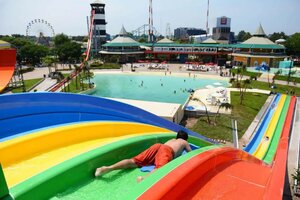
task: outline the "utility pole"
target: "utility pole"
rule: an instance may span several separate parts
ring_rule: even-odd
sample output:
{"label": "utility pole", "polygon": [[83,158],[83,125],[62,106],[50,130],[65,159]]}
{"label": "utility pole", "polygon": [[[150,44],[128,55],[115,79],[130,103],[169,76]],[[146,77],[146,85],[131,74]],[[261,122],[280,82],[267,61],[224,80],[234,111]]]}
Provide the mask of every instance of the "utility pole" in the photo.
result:
{"label": "utility pole", "polygon": [[90,27],[89,26],[89,18],[90,17],[86,16],[87,22],[87,35],[89,36]]}
{"label": "utility pole", "polygon": [[208,0],[207,9],[207,15],[206,28],[206,37],[209,33],[209,22],[208,24],[209,18],[209,0]]}
{"label": "utility pole", "polygon": [[149,23],[148,21],[149,29],[148,41],[149,43],[151,42],[152,44],[153,40],[153,11],[152,4],[152,0],[149,0]]}

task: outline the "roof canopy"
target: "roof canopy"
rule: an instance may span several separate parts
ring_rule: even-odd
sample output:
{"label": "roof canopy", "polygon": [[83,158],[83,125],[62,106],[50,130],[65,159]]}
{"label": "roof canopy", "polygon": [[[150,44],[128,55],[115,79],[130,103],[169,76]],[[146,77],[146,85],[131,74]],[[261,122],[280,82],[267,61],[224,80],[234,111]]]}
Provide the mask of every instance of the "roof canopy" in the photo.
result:
{"label": "roof canopy", "polygon": [[156,43],[175,43],[173,41],[167,38],[164,38],[160,40]]}
{"label": "roof canopy", "polygon": [[254,36],[250,38],[242,43],[243,44],[258,44],[269,45],[273,45],[276,44],[269,39],[264,37],[260,37]]}
{"label": "roof canopy", "polygon": [[124,27],[123,25],[120,31],[119,36],[127,36],[127,32]]}
{"label": "roof canopy", "polygon": [[98,4],[105,5],[105,4],[103,0],[96,0],[92,2],[91,5],[96,4]]}
{"label": "roof canopy", "polygon": [[266,35],[263,28],[261,24],[260,24],[255,33],[254,36],[263,37],[267,36]]}
{"label": "roof canopy", "polygon": [[140,46],[141,44],[131,38],[127,36],[127,33],[123,25],[122,27],[118,36],[119,37],[117,37],[110,42],[103,45],[104,46],[116,46],[114,47],[121,46]]}
{"label": "roof canopy", "polygon": [[10,48],[11,46],[9,43],[4,41],[0,40],[0,49],[6,48]]}
{"label": "roof canopy", "polygon": [[209,38],[207,39],[201,43],[208,44],[217,44],[218,42],[217,41],[212,39],[213,38]]}

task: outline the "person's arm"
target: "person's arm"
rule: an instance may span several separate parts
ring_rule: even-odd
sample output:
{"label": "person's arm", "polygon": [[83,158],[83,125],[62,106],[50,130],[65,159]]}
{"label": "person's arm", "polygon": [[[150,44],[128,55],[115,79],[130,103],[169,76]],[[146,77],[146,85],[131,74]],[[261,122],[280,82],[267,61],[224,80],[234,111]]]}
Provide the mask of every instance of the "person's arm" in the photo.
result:
{"label": "person's arm", "polygon": [[185,146],[186,151],[188,152],[192,151],[192,150],[188,142],[184,142],[186,143]]}

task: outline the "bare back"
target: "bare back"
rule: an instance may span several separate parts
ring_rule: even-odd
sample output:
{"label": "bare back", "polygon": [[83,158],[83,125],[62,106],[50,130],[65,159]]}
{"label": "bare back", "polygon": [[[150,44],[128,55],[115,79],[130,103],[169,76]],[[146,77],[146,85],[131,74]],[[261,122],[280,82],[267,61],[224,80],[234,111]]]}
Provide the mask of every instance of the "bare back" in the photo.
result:
{"label": "bare back", "polygon": [[165,145],[170,146],[173,150],[175,154],[174,158],[175,158],[181,155],[184,149],[189,152],[190,150],[191,152],[191,149],[187,141],[180,138],[178,139],[172,139],[166,142]]}

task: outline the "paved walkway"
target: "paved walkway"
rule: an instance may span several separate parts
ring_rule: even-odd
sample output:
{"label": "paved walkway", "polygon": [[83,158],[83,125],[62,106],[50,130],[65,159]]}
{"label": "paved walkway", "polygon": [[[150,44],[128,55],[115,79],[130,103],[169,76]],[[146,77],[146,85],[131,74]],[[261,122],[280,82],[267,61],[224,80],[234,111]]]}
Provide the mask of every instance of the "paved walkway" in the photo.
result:
{"label": "paved walkway", "polygon": [[35,92],[47,91],[49,88],[57,83],[57,80],[56,79],[46,78],[42,81],[42,82],[35,87],[30,90],[29,92],[32,92],[37,91]]}

